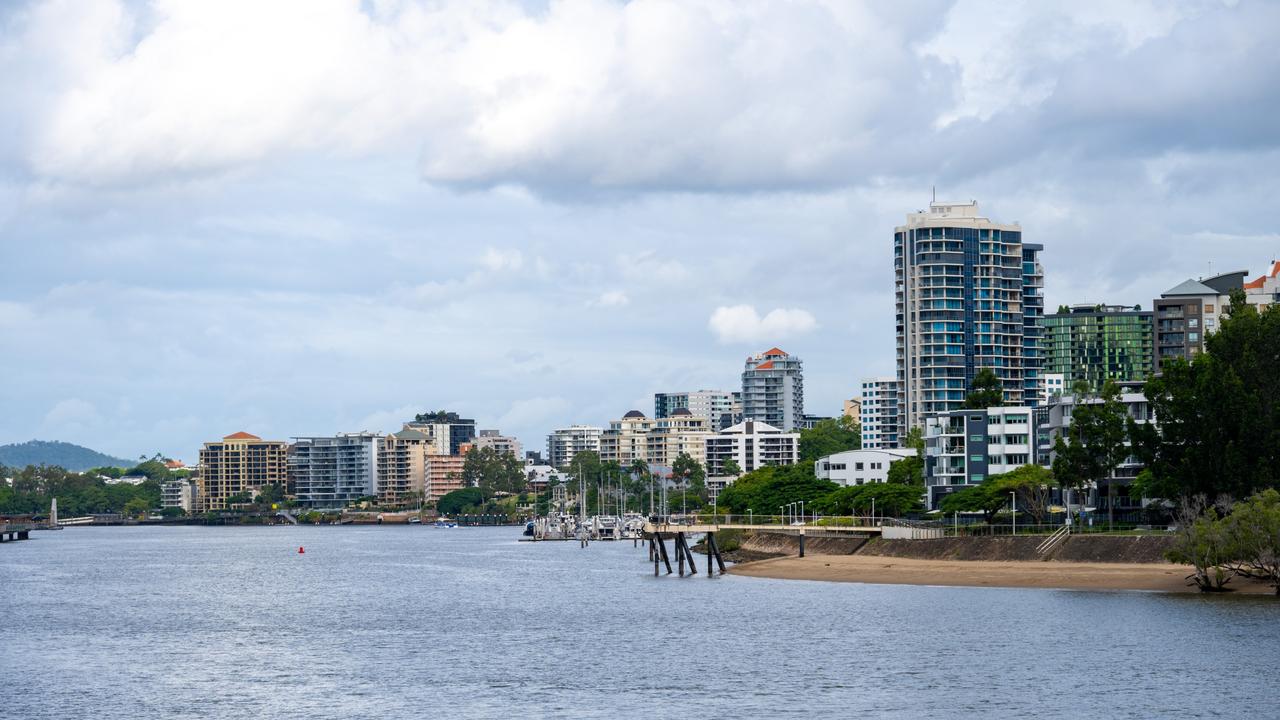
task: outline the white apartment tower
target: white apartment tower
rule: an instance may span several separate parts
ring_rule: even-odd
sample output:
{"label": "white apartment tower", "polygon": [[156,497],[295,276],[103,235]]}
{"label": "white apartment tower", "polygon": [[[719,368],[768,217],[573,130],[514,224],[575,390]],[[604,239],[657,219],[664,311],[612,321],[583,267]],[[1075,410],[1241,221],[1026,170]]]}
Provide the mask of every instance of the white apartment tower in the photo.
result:
{"label": "white apartment tower", "polygon": [[876,377],[864,379],[861,384],[861,401],[860,412],[861,448],[866,449],[885,449],[900,447],[898,406],[899,384],[895,377]]}
{"label": "white apartment tower", "polygon": [[287,459],[289,479],[299,502],[308,507],[340,507],[358,498],[376,495],[378,490],[378,460],[384,445],[384,437],[379,434],[364,432],[360,433],[341,433],[334,436],[295,438],[295,442],[290,446]]}
{"label": "white apartment tower", "polygon": [[743,419],[766,424],[788,432],[801,427],[804,417],[803,376],[802,360],[775,347],[767,351],[747,358],[742,376]]}
{"label": "white apartment tower", "polygon": [[574,457],[578,452],[589,451],[599,453],[603,428],[587,425],[573,425],[567,428],[556,429],[547,438],[547,453],[548,463],[554,468],[566,468],[570,466]]}

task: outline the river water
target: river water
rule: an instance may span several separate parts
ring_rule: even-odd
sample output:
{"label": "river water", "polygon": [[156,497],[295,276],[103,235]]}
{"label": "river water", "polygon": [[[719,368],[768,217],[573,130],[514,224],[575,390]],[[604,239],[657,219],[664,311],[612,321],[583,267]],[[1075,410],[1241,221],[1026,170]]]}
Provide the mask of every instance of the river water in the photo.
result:
{"label": "river water", "polygon": [[725,577],[654,578],[644,549],[618,543],[519,542],[518,528],[346,527],[191,527],[71,528],[0,547],[0,718],[116,718],[689,717],[1026,717],[1275,717],[1280,689],[1280,603],[1270,597],[1204,597],[1137,593],[859,585]]}

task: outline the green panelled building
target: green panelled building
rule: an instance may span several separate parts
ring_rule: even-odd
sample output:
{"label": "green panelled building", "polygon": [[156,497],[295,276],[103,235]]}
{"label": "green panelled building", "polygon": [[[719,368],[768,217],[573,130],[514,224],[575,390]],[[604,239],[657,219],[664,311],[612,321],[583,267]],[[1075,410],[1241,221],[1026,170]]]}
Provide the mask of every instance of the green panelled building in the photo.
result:
{"label": "green panelled building", "polygon": [[1079,305],[1070,307],[1060,307],[1058,312],[1044,316],[1045,374],[1062,374],[1064,391],[1070,392],[1075,382],[1083,379],[1093,388],[1100,388],[1107,380],[1124,381],[1142,381],[1154,372],[1153,331],[1153,312],[1127,306]]}

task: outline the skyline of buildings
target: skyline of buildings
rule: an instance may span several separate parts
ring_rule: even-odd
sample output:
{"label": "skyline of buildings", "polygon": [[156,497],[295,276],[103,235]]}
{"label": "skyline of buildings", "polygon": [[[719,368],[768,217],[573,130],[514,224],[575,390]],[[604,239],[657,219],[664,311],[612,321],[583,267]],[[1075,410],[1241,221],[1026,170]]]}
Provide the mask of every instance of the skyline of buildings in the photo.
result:
{"label": "skyline of buildings", "polygon": [[[1107,381],[1140,382],[1170,357],[1191,357],[1203,350],[1204,334],[1217,328],[1232,290],[1244,290],[1250,303],[1262,307],[1280,300],[1280,262],[1250,281],[1243,270],[1179,283],[1158,297],[1148,312],[1137,305],[1077,304],[1044,314],[1042,245],[1025,242],[1020,223],[997,223],[979,214],[978,203],[932,203],[894,230],[897,375],[865,377],[854,397],[841,400],[845,413],[856,412],[863,451],[898,450],[909,428],[920,428],[925,438],[929,506],[941,495],[1041,457],[1034,429],[1044,422],[1048,433],[1069,421],[1071,386],[1082,380],[1095,390]],[[279,481],[305,506],[334,505],[369,496],[389,505],[434,499],[459,486],[466,450],[486,447],[521,458],[522,442],[495,429],[477,430],[474,420],[443,412],[420,414],[393,434],[363,432],[295,438],[291,446],[240,432],[204,446],[195,482],[165,488],[166,503],[222,510],[233,495]],[[581,423],[553,430],[546,438],[546,468],[569,468],[578,452],[597,451],[602,461],[669,468],[682,453],[705,464],[709,478],[720,478],[725,461],[732,457],[744,473],[766,464],[796,463],[800,431],[824,419],[804,412],[803,360],[776,347],[746,357],[739,391],[705,390],[654,393],[654,418],[634,409],[603,427]],[[990,367],[1001,381],[1006,408],[961,409],[978,370]],[[828,457],[824,471],[852,482],[878,481],[880,474],[855,475]]]}

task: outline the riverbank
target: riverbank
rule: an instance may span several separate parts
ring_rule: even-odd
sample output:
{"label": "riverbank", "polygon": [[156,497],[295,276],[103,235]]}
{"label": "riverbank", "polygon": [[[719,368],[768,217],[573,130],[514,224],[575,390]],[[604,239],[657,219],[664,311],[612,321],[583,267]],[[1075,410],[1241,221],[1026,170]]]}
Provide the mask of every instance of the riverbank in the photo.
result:
{"label": "riverbank", "polygon": [[[804,558],[782,557],[736,565],[728,572],[741,576],[780,579],[903,585],[1026,588],[1088,590],[1122,590],[1179,593],[1199,593],[1195,586],[1188,586],[1186,578],[1193,571],[1190,567],[1164,563],[1092,563],[1051,561],[922,560],[857,554],[853,555],[810,555]],[[1274,589],[1263,583],[1236,578],[1228,586],[1237,594],[1274,594]]]}

